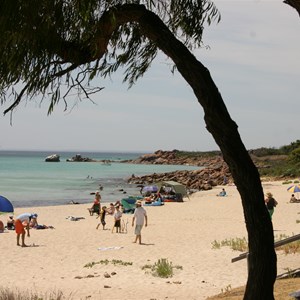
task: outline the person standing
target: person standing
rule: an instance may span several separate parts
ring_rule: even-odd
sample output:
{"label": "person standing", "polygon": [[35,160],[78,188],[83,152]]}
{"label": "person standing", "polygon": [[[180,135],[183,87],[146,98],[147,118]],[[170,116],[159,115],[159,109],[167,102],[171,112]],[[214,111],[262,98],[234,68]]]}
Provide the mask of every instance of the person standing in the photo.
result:
{"label": "person standing", "polygon": [[[32,225],[37,224],[37,216],[39,216],[35,213],[23,213],[16,218],[15,223],[15,229],[17,236],[17,244],[18,246],[27,247],[27,246],[25,243],[25,233],[26,235],[25,228],[26,228],[28,238],[29,236],[30,238],[30,233],[29,231],[30,227],[30,223],[32,220]],[[20,246],[20,235],[22,244]]]}
{"label": "person standing", "polygon": [[122,212],[120,211],[120,207],[118,206],[116,206],[116,210],[114,214],[114,226],[116,229],[116,233],[121,233],[121,224]]}
{"label": "person standing", "polygon": [[100,222],[98,224],[96,228],[97,230],[99,227],[101,223],[103,227],[103,230],[105,230],[105,226],[106,224],[105,220],[105,216],[107,212],[106,206],[103,206],[101,210],[100,214],[97,218],[99,217],[100,218]]}
{"label": "person standing", "polygon": [[270,216],[272,220],[272,216],[274,212],[274,207],[276,207],[278,203],[273,197],[272,193],[268,192],[266,195],[265,202],[267,208]]}
{"label": "person standing", "polygon": [[148,219],[146,210],[142,207],[142,203],[139,199],[136,203],[136,207],[134,213],[132,221],[132,227],[133,227],[135,223],[135,235],[136,235],[134,243],[139,242],[139,244],[142,244],[142,240],[141,231],[144,224],[145,224],[145,227],[147,227]]}

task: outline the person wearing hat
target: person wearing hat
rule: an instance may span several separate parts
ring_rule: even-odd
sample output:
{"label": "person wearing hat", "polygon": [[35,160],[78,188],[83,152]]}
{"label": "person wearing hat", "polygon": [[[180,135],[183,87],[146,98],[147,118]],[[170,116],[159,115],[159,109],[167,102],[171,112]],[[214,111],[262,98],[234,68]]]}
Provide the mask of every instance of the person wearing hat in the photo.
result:
{"label": "person wearing hat", "polygon": [[266,194],[265,203],[267,208],[270,216],[272,220],[272,216],[274,212],[274,207],[276,207],[278,203],[273,197],[273,194],[269,192]]}
{"label": "person wearing hat", "polygon": [[136,207],[134,213],[132,221],[132,225],[133,227],[135,223],[135,233],[136,237],[134,243],[139,242],[139,244],[142,244],[141,239],[142,241],[141,231],[144,224],[145,222],[145,227],[147,227],[148,220],[146,211],[142,206],[142,201],[138,200],[136,203]]}
{"label": "person wearing hat", "polygon": [[[30,222],[34,223],[35,225],[37,222],[37,216],[39,216],[35,213],[23,213],[16,218],[15,223],[15,229],[17,236],[17,244],[18,246],[27,247],[27,246],[25,243],[25,233],[26,235],[25,228],[26,228],[28,238],[29,236],[30,238],[30,231],[29,233],[30,226]],[[20,246],[20,235],[21,237],[22,244]]]}

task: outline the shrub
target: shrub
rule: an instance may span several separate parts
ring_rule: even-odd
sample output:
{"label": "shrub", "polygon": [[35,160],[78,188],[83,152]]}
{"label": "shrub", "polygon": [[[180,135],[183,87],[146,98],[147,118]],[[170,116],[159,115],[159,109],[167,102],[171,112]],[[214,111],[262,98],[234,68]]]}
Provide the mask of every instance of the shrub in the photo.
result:
{"label": "shrub", "polygon": [[173,271],[174,268],[178,269],[182,269],[182,267],[180,266],[173,266],[172,262],[169,262],[167,259],[163,258],[162,258],[152,265],[149,264],[142,267],[142,270],[149,269],[151,270],[151,274],[154,276],[163,278],[167,278],[172,277],[174,272]]}
{"label": "shrub", "polygon": [[239,251],[243,252],[248,250],[248,243],[245,237],[241,238],[238,238],[226,239],[220,242],[216,241],[212,242],[212,248],[215,249],[220,249],[222,245],[223,246],[228,246],[233,250]]}

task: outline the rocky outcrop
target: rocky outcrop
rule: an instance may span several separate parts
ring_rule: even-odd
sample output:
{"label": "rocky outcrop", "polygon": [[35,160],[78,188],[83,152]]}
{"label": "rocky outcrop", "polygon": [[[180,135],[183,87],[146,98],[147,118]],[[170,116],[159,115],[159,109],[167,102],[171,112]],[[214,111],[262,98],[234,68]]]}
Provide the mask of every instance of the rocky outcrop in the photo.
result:
{"label": "rocky outcrop", "polygon": [[50,155],[45,158],[45,162],[60,162],[60,156],[57,154],[53,154],[51,155]]}
{"label": "rocky outcrop", "polygon": [[85,158],[80,155],[81,154],[76,154],[75,156],[70,159],[66,159],[67,162],[95,162],[97,161],[89,158]]}
{"label": "rocky outcrop", "polygon": [[159,174],[154,173],[154,174],[142,176],[132,176],[127,182],[138,184],[151,184],[156,182],[173,180],[185,185],[188,189],[195,190],[207,190],[212,189],[213,186],[232,183],[232,178],[228,167],[221,155],[207,156],[201,156],[181,157],[176,154],[176,150],[172,151],[163,151],[159,150],[152,154],[146,154],[131,162],[133,163],[146,164],[156,164],[189,165],[202,167],[197,170],[189,171],[177,171]]}

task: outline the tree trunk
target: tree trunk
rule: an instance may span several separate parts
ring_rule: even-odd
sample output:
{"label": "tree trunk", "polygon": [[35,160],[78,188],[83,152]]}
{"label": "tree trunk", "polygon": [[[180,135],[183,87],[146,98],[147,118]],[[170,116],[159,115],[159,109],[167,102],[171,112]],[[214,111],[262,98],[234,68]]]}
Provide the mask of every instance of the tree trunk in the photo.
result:
{"label": "tree trunk", "polygon": [[160,49],[173,60],[179,71],[192,88],[199,102],[203,107],[205,115],[204,117],[208,131],[212,134],[216,142],[219,146],[222,152],[224,159],[229,167],[236,185],[241,197],[248,234],[249,248],[249,271],[247,284],[244,299],[259,300],[268,300],[274,299],[273,292],[273,288],[276,277],[276,254],[274,248],[274,239],[272,223],[264,203],[264,195],[258,171],[250,157],[239,135],[236,123],[232,120],[228,112],[220,94],[211,77],[209,72],[190,52],[182,43],[178,41],[159,19],[151,14],[148,14],[149,18],[144,17],[141,22],[145,33],[150,39],[155,41]]}

